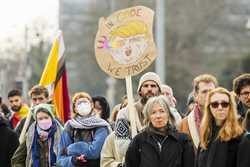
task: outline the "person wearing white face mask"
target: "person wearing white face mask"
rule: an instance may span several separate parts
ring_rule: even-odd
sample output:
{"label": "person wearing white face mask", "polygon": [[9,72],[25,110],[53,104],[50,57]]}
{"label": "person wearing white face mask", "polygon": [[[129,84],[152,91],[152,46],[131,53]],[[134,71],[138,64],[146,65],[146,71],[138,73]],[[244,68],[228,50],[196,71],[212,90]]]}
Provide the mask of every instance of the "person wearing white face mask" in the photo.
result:
{"label": "person wearing white face mask", "polygon": [[24,143],[21,144],[16,151],[11,161],[13,167],[21,166],[32,167],[56,167],[56,161],[58,146],[60,138],[62,132],[62,128],[59,123],[55,119],[53,113],[53,108],[51,105],[42,103],[44,104],[39,104],[34,107],[34,117],[35,121],[30,127],[25,138]]}
{"label": "person wearing white face mask", "polygon": [[84,92],[79,92],[74,95],[72,100],[73,106],[73,118],[66,122],[64,131],[63,131],[59,145],[59,150],[57,160],[58,164],[63,167],[75,167],[73,166],[82,167],[80,166],[89,167],[100,167],[100,154],[102,146],[106,138],[110,131],[110,127],[108,123],[104,120],[100,118],[96,117],[95,113],[93,109],[93,104],[92,99],[90,95]]}

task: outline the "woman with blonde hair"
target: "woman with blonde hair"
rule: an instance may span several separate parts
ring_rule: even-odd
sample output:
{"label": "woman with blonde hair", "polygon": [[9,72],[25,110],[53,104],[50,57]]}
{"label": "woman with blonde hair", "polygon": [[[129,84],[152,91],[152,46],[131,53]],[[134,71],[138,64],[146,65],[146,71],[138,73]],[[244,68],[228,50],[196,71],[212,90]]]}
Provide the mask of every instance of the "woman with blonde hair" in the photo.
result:
{"label": "woman with blonde hair", "polygon": [[[249,141],[247,144],[246,140],[242,140],[244,137],[243,133],[244,133],[243,129],[239,123],[237,117],[237,112],[235,98],[226,88],[219,87],[212,90],[208,93],[206,101],[204,110],[204,114],[201,125],[201,142],[198,151],[197,156],[196,167],[239,167],[239,166],[243,167],[242,160],[247,158],[244,156],[250,153],[243,153],[242,148],[249,145]],[[239,153],[244,155],[239,155]]]}

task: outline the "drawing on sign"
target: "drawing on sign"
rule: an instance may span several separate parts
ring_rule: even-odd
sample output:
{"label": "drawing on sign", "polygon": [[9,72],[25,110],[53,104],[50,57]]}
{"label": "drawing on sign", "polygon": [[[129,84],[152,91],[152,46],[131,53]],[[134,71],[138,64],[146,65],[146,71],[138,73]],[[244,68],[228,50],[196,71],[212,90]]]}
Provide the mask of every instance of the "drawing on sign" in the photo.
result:
{"label": "drawing on sign", "polygon": [[113,58],[117,63],[124,64],[128,64],[135,63],[143,53],[147,47],[148,39],[148,30],[147,26],[144,22],[140,21],[132,21],[124,24],[118,27],[113,29],[110,33],[110,36],[109,40],[106,36],[103,36],[101,40],[99,40],[100,46],[99,44],[99,48],[108,48]]}

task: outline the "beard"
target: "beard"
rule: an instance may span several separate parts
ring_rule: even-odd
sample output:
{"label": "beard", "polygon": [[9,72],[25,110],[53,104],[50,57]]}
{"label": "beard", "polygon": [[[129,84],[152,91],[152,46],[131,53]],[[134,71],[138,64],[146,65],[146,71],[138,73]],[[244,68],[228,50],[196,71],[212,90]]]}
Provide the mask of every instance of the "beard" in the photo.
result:
{"label": "beard", "polygon": [[148,100],[148,98],[147,97],[143,97],[141,98],[141,102],[144,106]]}
{"label": "beard", "polygon": [[11,109],[12,111],[17,112],[21,109],[21,106],[12,106]]}
{"label": "beard", "polygon": [[144,95],[143,95],[141,99],[141,102],[144,106],[147,102],[149,98],[150,99],[152,97],[158,96],[152,93],[153,92],[149,92],[147,93]]}

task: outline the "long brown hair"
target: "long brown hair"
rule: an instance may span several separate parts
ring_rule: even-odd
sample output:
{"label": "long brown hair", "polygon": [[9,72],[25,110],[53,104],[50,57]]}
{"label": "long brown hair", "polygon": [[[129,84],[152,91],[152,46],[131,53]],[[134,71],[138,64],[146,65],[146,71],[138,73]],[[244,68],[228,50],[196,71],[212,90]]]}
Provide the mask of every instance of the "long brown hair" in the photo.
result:
{"label": "long brown hair", "polygon": [[224,123],[220,129],[218,134],[216,138],[222,141],[228,141],[239,136],[243,133],[243,130],[238,121],[237,116],[237,111],[235,99],[233,95],[226,89],[221,87],[219,87],[212,90],[208,93],[207,98],[205,103],[204,114],[201,125],[201,146],[203,149],[207,149],[208,143],[210,142],[209,139],[210,135],[211,137],[212,129],[212,123],[214,119],[213,115],[211,114],[210,105],[210,101],[212,96],[216,93],[224,94],[228,96],[229,98],[229,109],[227,117]]}

